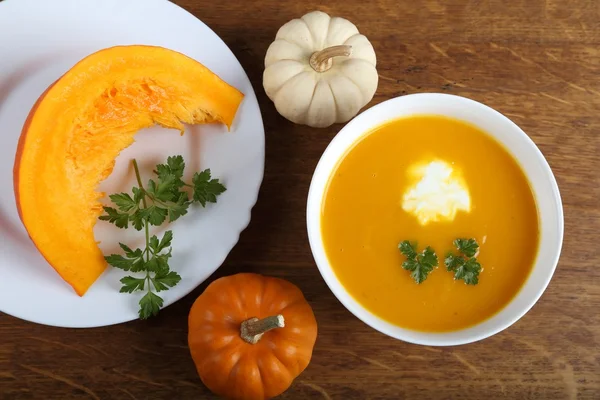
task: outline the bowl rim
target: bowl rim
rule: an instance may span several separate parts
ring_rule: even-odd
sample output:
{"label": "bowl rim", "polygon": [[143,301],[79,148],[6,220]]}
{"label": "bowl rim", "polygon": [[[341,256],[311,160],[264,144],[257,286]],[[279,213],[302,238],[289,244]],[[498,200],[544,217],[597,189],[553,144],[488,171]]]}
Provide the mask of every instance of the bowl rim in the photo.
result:
{"label": "bowl rim", "polygon": [[[538,301],[547,288],[555,272],[562,250],[564,234],[564,216],[562,200],[556,179],[548,162],[533,140],[516,124],[502,113],[482,103],[463,96],[435,92],[431,93],[418,93],[399,96],[386,100],[360,113],[341,128],[323,152],[314,170],[307,197],[306,214],[307,231],[312,255],[322,277],[337,299],[356,317],[376,330],[389,336],[413,344],[433,346],[454,346],[476,342],[497,334],[511,326],[525,315]],[[484,332],[460,335],[495,318],[512,304],[532,278],[533,272],[538,266],[540,247],[531,271],[519,290],[508,303],[493,315],[476,324],[456,331],[438,332],[428,332],[406,329],[382,319],[367,309],[346,290],[336,275],[327,258],[322,240],[320,212],[327,185],[321,190],[316,189],[315,181],[323,176],[329,181],[332,173],[351,147],[367,134],[373,128],[404,115],[389,118],[373,118],[369,128],[365,130],[346,145],[335,159],[334,167],[328,168],[323,166],[330,153],[337,150],[338,143],[354,131],[354,126],[360,121],[367,120],[381,109],[398,102],[406,102],[415,99],[454,101],[483,112],[507,125],[526,143],[528,153],[535,158],[542,168],[553,193],[556,210],[558,245],[552,257],[551,266],[546,268],[546,272],[535,294],[527,299],[526,303],[503,322]],[[528,175],[522,166],[521,161],[508,146],[503,146],[518,163],[529,180]],[[543,217],[542,212],[538,209],[540,221]],[[430,115],[443,115],[431,111]],[[542,242],[541,236],[539,248]]]}

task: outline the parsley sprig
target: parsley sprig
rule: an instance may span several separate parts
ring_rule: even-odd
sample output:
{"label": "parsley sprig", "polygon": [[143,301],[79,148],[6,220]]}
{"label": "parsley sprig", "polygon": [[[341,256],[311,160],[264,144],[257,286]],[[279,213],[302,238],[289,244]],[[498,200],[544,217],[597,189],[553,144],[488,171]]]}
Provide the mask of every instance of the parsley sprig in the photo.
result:
{"label": "parsley sprig", "polygon": [[[172,253],[173,234],[171,230],[166,231],[160,239],[155,235],[149,236],[149,225],[160,226],[166,221],[173,222],[187,213],[190,206],[195,202],[204,207],[209,203],[215,203],[217,199],[226,189],[218,180],[212,178],[210,169],[195,173],[190,185],[182,181],[185,164],[182,156],[168,157],[166,164],[157,164],[155,171],[156,179],[149,179],[144,188],[136,159],[132,160],[139,188],[133,186],[131,195],[127,193],[113,194],[109,196],[115,207],[104,207],[105,214],[100,219],[111,223],[125,230],[131,225],[138,231],[145,230],[145,247],[133,249],[122,243],[118,243],[125,254],[112,254],[104,258],[111,266],[133,273],[146,273],[141,277],[128,275],[120,280],[123,285],[120,290],[121,293],[131,293],[145,290],[146,294],[140,300],[139,318],[145,319],[157,314],[163,305],[163,299],[152,291],[158,292],[167,290],[180,282],[181,278],[178,273],[170,269],[169,263]],[[192,199],[190,199],[186,188],[192,189]]]}
{"label": "parsley sprig", "polygon": [[466,239],[458,238],[453,243],[460,254],[456,255],[451,252],[449,252],[445,259],[446,269],[451,272],[454,272],[454,277],[458,280],[462,279],[467,285],[476,285],[478,282],[478,276],[482,269],[480,264],[477,260],[475,256],[478,252],[479,246],[475,239]]}
{"label": "parsley sprig", "polygon": [[399,244],[400,251],[407,259],[402,263],[402,267],[406,270],[411,271],[411,277],[419,284],[426,280],[428,275],[438,264],[438,260],[437,256],[431,247],[427,246],[421,253],[417,253],[417,244],[406,240]]}
{"label": "parsley sprig", "polygon": [[[448,253],[444,261],[447,271],[453,272],[456,280],[462,280],[469,285],[476,285],[482,268],[476,257],[480,247],[474,238],[468,239],[458,238],[452,242],[458,251],[456,255],[451,252]],[[411,275],[415,281],[419,284],[426,280],[428,275],[438,264],[438,259],[434,250],[429,246],[424,249],[421,253],[417,253],[417,244],[404,239],[398,246],[402,254],[408,259],[402,263],[402,267],[406,270],[411,271]]]}

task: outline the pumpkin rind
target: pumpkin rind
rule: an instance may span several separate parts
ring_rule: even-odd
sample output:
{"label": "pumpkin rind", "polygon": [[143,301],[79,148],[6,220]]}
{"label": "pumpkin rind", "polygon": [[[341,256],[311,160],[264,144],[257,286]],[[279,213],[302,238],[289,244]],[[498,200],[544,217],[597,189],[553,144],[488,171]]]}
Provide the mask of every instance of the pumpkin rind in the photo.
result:
{"label": "pumpkin rind", "polygon": [[[316,320],[311,308],[298,288],[286,280],[249,273],[242,273],[218,279],[211,283],[195,302],[190,310],[188,341],[191,354],[202,382],[215,394],[231,399],[267,399],[279,395],[289,387],[293,381],[309,364],[317,335]],[[285,326],[265,333],[256,344],[251,344],[240,338],[240,327],[243,322],[253,317],[260,319],[279,314],[284,316]]]}
{"label": "pumpkin rind", "polygon": [[138,130],[157,124],[183,132],[183,123],[192,124],[214,122],[221,122],[230,127],[243,97],[242,93],[225,82],[200,63],[180,53],[160,47],[135,45],[110,47],[92,54],[81,60],[46,90],[40,97],[30,112],[21,134],[14,165],[14,190],[20,217],[31,239],[48,262],[81,297],[108,266],[94,238],[93,228],[102,210],[99,200],[105,194],[96,192],[97,185],[112,172],[117,155],[134,142],[134,135]]}

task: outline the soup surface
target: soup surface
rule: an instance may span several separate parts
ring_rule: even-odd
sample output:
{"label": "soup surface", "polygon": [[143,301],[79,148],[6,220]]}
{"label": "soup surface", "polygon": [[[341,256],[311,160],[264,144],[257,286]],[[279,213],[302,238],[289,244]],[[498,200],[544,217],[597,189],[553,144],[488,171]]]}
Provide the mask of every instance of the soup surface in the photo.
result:
{"label": "soup surface", "polygon": [[[390,121],[362,137],[339,162],[328,183],[321,212],[321,228],[327,256],[338,278],[350,294],[369,311],[393,324],[409,329],[434,332],[458,330],[483,321],[502,309],[517,293],[530,273],[537,253],[539,237],[537,207],[527,179],[517,163],[500,143],[474,126],[459,121],[437,116],[420,115]],[[455,250],[452,244],[456,238],[474,238],[480,246],[477,258],[482,268],[477,285],[467,285],[445,269],[444,260],[447,252]],[[397,248],[402,240],[417,241],[419,251],[430,245],[438,256],[439,264],[419,285],[401,265],[406,258]]]}

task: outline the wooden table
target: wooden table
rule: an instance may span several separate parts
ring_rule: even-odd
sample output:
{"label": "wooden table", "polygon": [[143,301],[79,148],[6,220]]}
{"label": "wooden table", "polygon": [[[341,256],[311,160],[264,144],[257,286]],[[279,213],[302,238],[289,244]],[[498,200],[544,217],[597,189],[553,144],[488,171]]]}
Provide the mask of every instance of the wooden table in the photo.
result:
{"label": "wooden table", "polygon": [[[206,22],[232,49],[248,73],[260,100],[266,131],[266,172],[251,224],[215,277],[248,270],[285,278],[299,285],[314,308],[320,331],[311,364],[281,398],[304,399],[600,399],[600,149],[600,3],[596,0],[425,0],[344,0],[321,5],[315,0],[298,2],[275,0],[220,1],[178,0],[179,4]],[[542,149],[556,175],[564,201],[566,230],[562,258],[553,279],[540,301],[525,317],[504,332],[481,342],[453,348],[427,348],[397,341],[376,332],[351,315],[335,298],[320,276],[311,256],[305,226],[305,203],[311,175],[319,157],[340,126],[317,130],[294,125],[278,115],[262,88],[263,59],[268,46],[281,24],[314,8],[351,19],[372,42],[377,53],[380,85],[371,105],[399,95],[418,92],[446,92],[470,97],[496,108],[519,124]],[[0,314],[0,399],[187,399],[214,398],[199,381],[186,345],[186,320],[191,303],[204,289],[203,285],[154,319],[89,330],[58,329],[33,324]]]}

